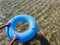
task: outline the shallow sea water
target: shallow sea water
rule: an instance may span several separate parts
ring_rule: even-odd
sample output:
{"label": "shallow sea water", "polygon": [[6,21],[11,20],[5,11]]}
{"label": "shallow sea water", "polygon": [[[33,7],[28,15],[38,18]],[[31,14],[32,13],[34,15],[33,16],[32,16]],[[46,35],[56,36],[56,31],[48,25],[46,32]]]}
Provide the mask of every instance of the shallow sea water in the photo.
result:
{"label": "shallow sea water", "polygon": [[[35,18],[38,23],[39,27],[39,29],[35,37],[31,40],[27,42],[23,43],[16,43],[16,42],[12,45],[60,45],[60,0],[0,0],[0,26],[6,23],[13,17],[16,15],[22,14],[26,14],[30,15]],[[6,45],[10,42],[9,38],[5,35],[5,28],[1,30],[0,31],[0,45]],[[25,23],[20,24],[18,25],[19,29],[24,30],[28,27],[27,26]]]}

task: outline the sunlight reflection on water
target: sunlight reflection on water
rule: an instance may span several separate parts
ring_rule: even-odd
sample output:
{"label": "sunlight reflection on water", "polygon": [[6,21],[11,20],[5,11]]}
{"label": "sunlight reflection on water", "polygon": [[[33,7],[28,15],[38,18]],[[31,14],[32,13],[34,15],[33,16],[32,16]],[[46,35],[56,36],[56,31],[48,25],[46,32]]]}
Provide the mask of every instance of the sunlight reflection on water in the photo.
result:
{"label": "sunlight reflection on water", "polygon": [[0,0],[0,2],[2,1],[4,0]]}
{"label": "sunlight reflection on water", "polygon": [[5,15],[0,15],[0,24],[1,26],[4,22],[2,21],[5,19]]}

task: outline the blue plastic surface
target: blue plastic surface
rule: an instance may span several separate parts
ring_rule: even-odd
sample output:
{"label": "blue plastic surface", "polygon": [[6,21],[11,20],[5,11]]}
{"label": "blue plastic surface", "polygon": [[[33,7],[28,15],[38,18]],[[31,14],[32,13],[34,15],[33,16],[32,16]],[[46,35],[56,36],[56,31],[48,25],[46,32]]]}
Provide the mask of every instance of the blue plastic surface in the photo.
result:
{"label": "blue plastic surface", "polygon": [[[38,30],[38,25],[36,21],[33,17],[26,14],[21,14],[19,15],[18,15],[14,17],[10,20],[7,22],[12,24],[9,25],[11,26],[7,26],[6,29],[6,34],[9,38],[10,39],[12,40],[16,34],[17,35],[20,37],[15,41],[18,42],[25,42],[33,38],[37,32]],[[21,22],[25,22],[29,25],[29,29],[25,30],[27,31],[22,32],[18,32],[15,28],[18,23],[20,23]]]}

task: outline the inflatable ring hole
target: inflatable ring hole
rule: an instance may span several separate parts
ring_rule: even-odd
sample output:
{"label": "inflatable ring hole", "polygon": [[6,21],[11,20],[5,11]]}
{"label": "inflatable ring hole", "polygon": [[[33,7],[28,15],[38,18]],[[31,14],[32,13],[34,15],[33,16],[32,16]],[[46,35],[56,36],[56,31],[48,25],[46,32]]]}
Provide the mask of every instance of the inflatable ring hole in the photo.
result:
{"label": "inflatable ring hole", "polygon": [[29,25],[25,22],[21,22],[16,25],[16,29],[18,32],[22,32],[26,31],[29,27]]}

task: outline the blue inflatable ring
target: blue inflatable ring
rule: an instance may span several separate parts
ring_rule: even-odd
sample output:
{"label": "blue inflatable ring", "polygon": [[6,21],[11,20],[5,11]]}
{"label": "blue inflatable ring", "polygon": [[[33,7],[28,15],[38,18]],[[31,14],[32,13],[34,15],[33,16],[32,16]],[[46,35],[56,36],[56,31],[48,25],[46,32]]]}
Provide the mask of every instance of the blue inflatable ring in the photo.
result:
{"label": "blue inflatable ring", "polygon": [[[6,35],[12,40],[16,34],[17,35],[20,37],[15,41],[18,42],[24,42],[29,40],[33,38],[37,32],[38,30],[38,25],[35,19],[32,17],[26,14],[21,14],[19,15],[18,15],[14,17],[10,20],[9,21],[8,23],[10,23],[10,26],[7,26],[6,29]],[[28,30],[27,30],[23,32],[19,32],[15,29],[16,25],[20,22],[26,22],[29,26]]]}

